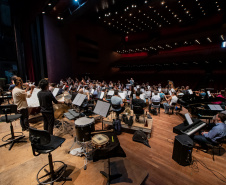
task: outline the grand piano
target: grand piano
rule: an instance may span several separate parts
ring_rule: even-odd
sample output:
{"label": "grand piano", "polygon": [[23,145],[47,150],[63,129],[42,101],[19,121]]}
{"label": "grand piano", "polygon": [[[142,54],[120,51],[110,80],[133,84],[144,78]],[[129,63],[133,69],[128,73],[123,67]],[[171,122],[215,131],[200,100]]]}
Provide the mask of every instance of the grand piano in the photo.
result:
{"label": "grand piano", "polygon": [[217,97],[215,98],[206,96],[204,97],[194,95],[196,94],[192,94],[190,95],[184,95],[182,98],[178,99],[178,103],[182,105],[183,107],[187,109],[192,116],[192,124],[187,124],[186,120],[184,123],[183,123],[173,128],[173,132],[179,134],[186,134],[190,136],[190,135],[194,134],[201,129],[206,126],[206,122],[200,121],[204,119],[209,120],[209,123],[217,113],[218,113],[225,110],[225,106],[215,105],[214,102],[220,102],[218,101],[224,102],[226,101],[225,99]]}
{"label": "grand piano", "polygon": [[204,96],[206,97],[197,96],[194,94],[190,95],[184,95],[182,98],[178,99],[178,103],[182,105],[183,107],[187,109],[192,116],[200,119],[212,119],[217,113],[222,111],[225,110],[225,106],[221,106],[221,109],[211,109],[209,105],[214,105],[214,102],[220,102],[218,101],[225,102],[226,102],[226,99],[218,97],[210,97]]}

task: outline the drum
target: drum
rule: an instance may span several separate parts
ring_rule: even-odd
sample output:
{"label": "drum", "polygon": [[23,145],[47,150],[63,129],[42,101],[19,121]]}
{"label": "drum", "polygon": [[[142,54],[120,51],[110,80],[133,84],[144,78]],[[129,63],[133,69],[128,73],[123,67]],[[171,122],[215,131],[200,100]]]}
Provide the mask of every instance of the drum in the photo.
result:
{"label": "drum", "polygon": [[91,139],[91,131],[92,133],[95,129],[95,124],[94,126],[95,121],[94,118],[89,118],[83,117],[81,118],[80,118],[76,120],[75,121],[75,129],[77,141],[82,142],[90,141]]}
{"label": "drum", "polygon": [[91,141],[94,148],[101,148],[106,146],[109,141],[109,137],[107,135],[103,134],[97,134],[93,136]]}

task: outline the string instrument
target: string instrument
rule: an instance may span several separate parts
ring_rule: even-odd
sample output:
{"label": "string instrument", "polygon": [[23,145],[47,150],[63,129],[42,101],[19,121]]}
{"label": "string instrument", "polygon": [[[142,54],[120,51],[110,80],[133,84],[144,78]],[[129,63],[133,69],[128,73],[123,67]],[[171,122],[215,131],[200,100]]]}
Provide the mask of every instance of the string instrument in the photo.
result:
{"label": "string instrument", "polygon": [[178,89],[179,88],[175,88],[173,81],[169,80],[168,81],[169,88],[170,86],[172,90],[172,87],[176,92]]}

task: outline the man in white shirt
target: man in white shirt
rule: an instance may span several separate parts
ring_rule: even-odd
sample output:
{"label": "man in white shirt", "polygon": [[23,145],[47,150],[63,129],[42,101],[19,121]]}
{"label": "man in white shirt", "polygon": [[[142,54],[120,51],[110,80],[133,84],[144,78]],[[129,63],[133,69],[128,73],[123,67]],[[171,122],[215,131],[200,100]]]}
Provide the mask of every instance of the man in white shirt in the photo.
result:
{"label": "man in white shirt", "polygon": [[34,88],[34,86],[31,86],[31,90],[29,94],[27,92],[29,89],[29,84],[26,84],[26,89],[24,90],[22,89],[23,83],[22,79],[20,77],[16,77],[14,81],[15,85],[16,85],[12,92],[13,99],[15,104],[17,105],[17,109],[20,114],[22,114],[21,119],[20,117],[20,122],[22,129],[22,131],[28,130],[29,126],[28,117],[28,111],[27,107],[28,107],[27,103],[26,98],[30,98]]}

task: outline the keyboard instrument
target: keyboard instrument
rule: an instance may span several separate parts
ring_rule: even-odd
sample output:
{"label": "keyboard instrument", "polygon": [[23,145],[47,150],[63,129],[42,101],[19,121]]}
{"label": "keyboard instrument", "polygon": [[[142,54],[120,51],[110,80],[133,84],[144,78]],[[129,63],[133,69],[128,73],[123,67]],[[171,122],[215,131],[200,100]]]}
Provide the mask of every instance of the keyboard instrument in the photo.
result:
{"label": "keyboard instrument", "polygon": [[197,119],[192,119],[194,120],[193,124],[189,125],[187,125],[187,122],[186,122],[174,127],[173,130],[174,133],[179,134],[186,134],[190,136],[190,135],[194,134],[207,125],[206,124],[206,123],[202,121]]}

